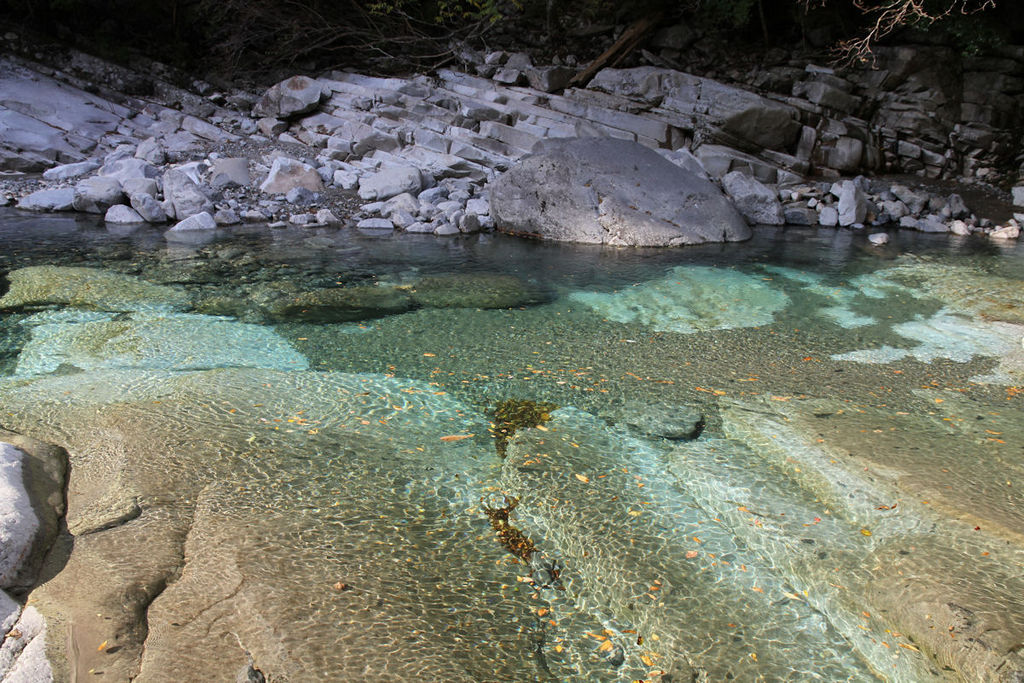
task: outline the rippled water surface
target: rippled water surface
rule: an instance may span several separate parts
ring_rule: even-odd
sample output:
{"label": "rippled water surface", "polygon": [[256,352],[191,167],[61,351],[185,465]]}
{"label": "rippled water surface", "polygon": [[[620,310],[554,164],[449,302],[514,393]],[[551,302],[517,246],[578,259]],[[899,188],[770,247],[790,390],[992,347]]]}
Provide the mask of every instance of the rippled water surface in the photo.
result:
{"label": "rippled water surface", "polygon": [[[490,234],[459,238],[252,227],[196,244],[167,243],[160,232],[7,212],[0,215],[2,426],[65,445],[72,458],[68,528],[81,535],[135,510],[134,522],[85,537],[68,566],[103,583],[110,552],[118,552],[132,577],[165,545],[179,564],[148,611],[143,674],[182,668],[200,679],[219,680],[245,663],[236,636],[276,680],[615,681],[652,680],[971,680],[972,669],[1000,663],[962,654],[931,635],[945,594],[954,590],[976,615],[1021,598],[1024,428],[1019,394],[1024,383],[1024,248],[981,240],[899,233],[881,250],[854,231],[761,229],[748,243],[650,251],[542,244]],[[990,632],[1019,638],[1024,613],[1008,608]]]}

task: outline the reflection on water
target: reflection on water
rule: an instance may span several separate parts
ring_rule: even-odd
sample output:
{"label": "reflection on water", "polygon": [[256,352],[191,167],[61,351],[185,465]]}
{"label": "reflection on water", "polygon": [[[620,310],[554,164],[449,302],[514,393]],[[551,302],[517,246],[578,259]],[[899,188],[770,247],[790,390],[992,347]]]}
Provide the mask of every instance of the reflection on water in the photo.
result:
{"label": "reflection on water", "polygon": [[[855,231],[764,230],[748,243],[665,250],[621,250],[535,243],[488,234],[462,238],[249,227],[202,245],[170,244],[148,227],[122,234],[91,221],[7,213],[0,218],[2,426],[67,446],[72,456],[68,528],[81,539],[61,585],[71,612],[119,603],[119,587],[167,547],[166,588],[148,608],[142,675],[185,669],[194,680],[228,679],[245,660],[235,636],[277,680],[614,681],[653,680],[969,680],[1018,666],[1013,646],[1024,629],[1022,503],[1024,424],[1019,405],[1024,376],[1024,248],[900,232],[880,251]],[[541,401],[551,420],[519,426],[505,448],[495,448],[494,407],[506,399]],[[537,548],[531,556],[508,553],[483,510],[511,504],[508,524]],[[86,536],[139,506],[139,520]],[[692,431],[696,419],[705,429],[690,443],[658,436]],[[986,646],[958,647],[982,632]],[[114,546],[121,574],[108,575]],[[692,425],[679,431],[672,407]]]}

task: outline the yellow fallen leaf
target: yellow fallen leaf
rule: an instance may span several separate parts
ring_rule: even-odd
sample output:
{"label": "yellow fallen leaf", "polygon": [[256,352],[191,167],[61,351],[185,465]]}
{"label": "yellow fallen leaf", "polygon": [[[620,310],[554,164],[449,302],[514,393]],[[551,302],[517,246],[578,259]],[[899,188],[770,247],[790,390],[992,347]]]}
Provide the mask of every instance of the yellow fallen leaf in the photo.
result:
{"label": "yellow fallen leaf", "polygon": [[606,652],[612,649],[614,644],[609,640],[602,643],[598,649],[602,652]]}
{"label": "yellow fallen leaf", "polygon": [[862,529],[861,528],[860,533],[865,536],[871,536],[872,534],[871,530],[866,529]]}
{"label": "yellow fallen leaf", "polygon": [[442,436],[440,440],[444,442],[450,442],[459,441],[470,438],[474,436],[473,434],[467,434],[463,435],[450,435]]}
{"label": "yellow fallen leaf", "polygon": [[104,640],[97,648],[97,652],[102,651],[107,647],[108,641]]}
{"label": "yellow fallen leaf", "polygon": [[584,475],[578,473],[574,475],[577,479],[584,483],[589,483],[589,478]]}

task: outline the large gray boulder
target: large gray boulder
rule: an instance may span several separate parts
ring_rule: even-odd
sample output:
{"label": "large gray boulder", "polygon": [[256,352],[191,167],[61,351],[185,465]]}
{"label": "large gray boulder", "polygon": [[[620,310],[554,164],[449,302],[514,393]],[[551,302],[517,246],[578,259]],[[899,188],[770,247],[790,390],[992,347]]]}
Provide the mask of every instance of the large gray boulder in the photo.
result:
{"label": "large gray boulder", "polygon": [[499,230],[548,240],[628,246],[668,246],[746,240],[752,232],[740,214],[713,183],[671,163],[652,150],[632,142],[614,139],[579,138],[546,140],[494,182],[491,191],[491,214]]}
{"label": "large gray boulder", "polygon": [[256,104],[253,109],[253,113],[257,116],[266,117],[285,118],[310,112],[317,108],[323,93],[321,86],[317,81],[306,76],[294,76],[271,87]]}

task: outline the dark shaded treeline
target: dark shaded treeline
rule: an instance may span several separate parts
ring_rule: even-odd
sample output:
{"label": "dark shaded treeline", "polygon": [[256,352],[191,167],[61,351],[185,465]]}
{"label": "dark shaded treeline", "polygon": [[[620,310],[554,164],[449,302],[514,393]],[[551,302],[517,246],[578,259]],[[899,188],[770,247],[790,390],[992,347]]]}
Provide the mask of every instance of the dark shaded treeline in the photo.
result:
{"label": "dark shaded treeline", "polygon": [[[553,56],[570,53],[585,59],[596,55],[603,46],[601,35],[611,36],[611,28],[647,16],[659,16],[664,23],[685,22],[703,35],[712,34],[727,45],[739,40],[751,49],[805,44],[823,50],[866,34],[878,16],[860,9],[850,0],[556,0],[209,0],[0,0],[0,18],[6,30],[25,29],[116,60],[133,50],[193,72],[258,75],[276,69],[351,66],[376,70],[426,68],[453,58],[452,39],[461,39],[479,47],[530,48]],[[939,40],[967,52],[986,51],[993,46],[1024,43],[1024,4],[1016,0],[996,0],[995,6],[964,14],[956,4],[948,17],[934,24],[905,27],[900,39]],[[961,1],[969,10],[985,6],[987,0],[926,0],[928,12],[940,12]],[[869,8],[897,0],[867,0]]]}

